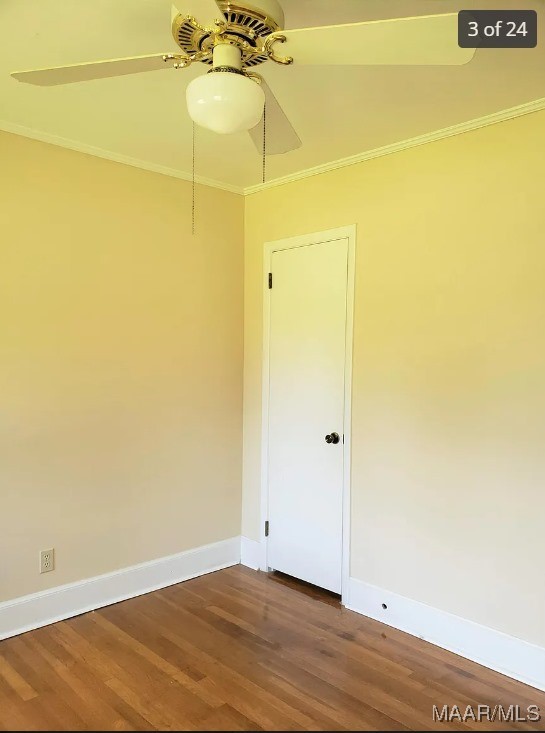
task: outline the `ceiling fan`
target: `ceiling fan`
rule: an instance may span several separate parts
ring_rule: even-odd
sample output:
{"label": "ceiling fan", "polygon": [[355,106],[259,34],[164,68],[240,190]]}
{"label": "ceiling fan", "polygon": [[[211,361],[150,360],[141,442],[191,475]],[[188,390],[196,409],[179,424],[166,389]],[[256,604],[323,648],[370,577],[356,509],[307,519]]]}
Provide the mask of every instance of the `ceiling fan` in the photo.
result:
{"label": "ceiling fan", "polygon": [[284,65],[461,65],[471,60],[476,49],[459,48],[458,44],[457,13],[393,19],[290,30],[284,29],[284,14],[278,0],[178,0],[172,10],[172,34],[182,53],[163,53],[12,73],[14,79],[36,85],[50,86],[171,68],[181,69],[199,61],[212,67],[207,73],[192,80],[186,90],[188,112],[195,123],[219,133],[229,133],[248,130],[258,150],[262,152],[263,142],[259,124],[266,109],[269,138],[266,154],[284,153],[299,148],[301,141],[264,78],[254,70],[269,61]]}

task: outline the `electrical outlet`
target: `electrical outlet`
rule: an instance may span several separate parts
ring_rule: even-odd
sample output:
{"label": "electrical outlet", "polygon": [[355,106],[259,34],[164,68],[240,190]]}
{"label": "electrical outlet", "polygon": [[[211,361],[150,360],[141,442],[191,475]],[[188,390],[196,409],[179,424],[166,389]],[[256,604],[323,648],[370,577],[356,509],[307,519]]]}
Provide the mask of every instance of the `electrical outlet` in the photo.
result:
{"label": "electrical outlet", "polygon": [[42,550],[40,553],[40,572],[41,574],[53,571],[55,567],[55,553],[53,548],[46,550]]}

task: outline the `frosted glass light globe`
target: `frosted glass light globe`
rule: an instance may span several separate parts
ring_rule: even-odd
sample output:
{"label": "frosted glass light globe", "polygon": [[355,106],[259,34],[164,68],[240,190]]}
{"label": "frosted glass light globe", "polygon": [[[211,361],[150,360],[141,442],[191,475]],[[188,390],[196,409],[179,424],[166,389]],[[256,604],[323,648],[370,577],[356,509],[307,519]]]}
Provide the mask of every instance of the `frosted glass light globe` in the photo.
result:
{"label": "frosted glass light globe", "polygon": [[228,134],[250,129],[258,124],[263,115],[265,100],[265,95],[260,85],[240,73],[232,72],[212,72],[191,81],[186,90],[186,98],[188,111],[191,118],[196,124],[221,134]]}

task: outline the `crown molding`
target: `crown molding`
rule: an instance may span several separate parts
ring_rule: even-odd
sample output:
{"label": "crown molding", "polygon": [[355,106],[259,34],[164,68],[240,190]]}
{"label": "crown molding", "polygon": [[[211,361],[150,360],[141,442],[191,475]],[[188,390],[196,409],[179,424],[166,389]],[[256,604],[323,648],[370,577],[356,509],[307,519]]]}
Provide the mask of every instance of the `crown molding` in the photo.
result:
{"label": "crown molding", "polygon": [[[104,159],[187,181],[192,182],[192,175],[179,170],[135,158],[82,143],[66,138],[33,129],[6,121],[0,119],[0,131],[11,133],[49,144],[58,146]],[[212,179],[196,175],[196,183],[241,195],[245,194],[243,188]]]}
{"label": "crown molding", "polygon": [[[197,183],[245,196],[307,178],[436,141],[475,130],[545,109],[545,97],[530,102],[432,132],[309,168],[259,184],[247,187],[237,186],[199,176],[195,177]],[[127,165],[191,182],[193,176],[182,171],[106,150],[9,122],[0,120],[0,130]]]}
{"label": "crown molding", "polygon": [[307,178],[401,151],[471,131],[545,109],[545,97],[530,102],[462,123],[395,143],[336,160],[271,180],[267,182],[244,188],[243,191],[245,196]]}

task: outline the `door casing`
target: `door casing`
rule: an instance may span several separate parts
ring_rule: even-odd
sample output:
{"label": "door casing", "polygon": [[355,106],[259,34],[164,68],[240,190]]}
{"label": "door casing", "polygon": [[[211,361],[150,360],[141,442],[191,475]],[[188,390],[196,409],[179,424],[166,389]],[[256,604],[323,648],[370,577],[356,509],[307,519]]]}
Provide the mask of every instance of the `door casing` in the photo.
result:
{"label": "door casing", "polygon": [[344,397],[343,446],[343,505],[342,509],[343,521],[342,546],[342,604],[346,605],[350,602],[348,597],[350,572],[351,478],[351,414],[354,306],[355,276],[356,236],[357,228],[355,224],[334,229],[265,243],[264,247],[263,294],[263,354],[262,377],[262,422],[261,445],[261,490],[260,513],[261,517],[260,540],[262,549],[260,563],[260,570],[268,571],[268,541],[265,535],[265,523],[268,519],[268,503],[269,497],[268,474],[269,422],[269,393],[270,301],[269,276],[274,252],[344,239],[348,240],[346,339]]}

